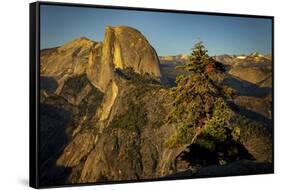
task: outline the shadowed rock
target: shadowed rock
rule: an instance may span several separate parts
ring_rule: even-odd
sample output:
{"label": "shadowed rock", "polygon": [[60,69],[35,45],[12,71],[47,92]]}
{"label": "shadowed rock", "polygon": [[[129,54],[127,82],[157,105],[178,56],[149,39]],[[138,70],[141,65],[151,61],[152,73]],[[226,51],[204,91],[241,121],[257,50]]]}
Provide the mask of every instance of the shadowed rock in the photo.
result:
{"label": "shadowed rock", "polygon": [[57,82],[53,77],[49,77],[41,76],[40,79],[40,89],[45,90],[50,93],[54,93],[58,86]]}
{"label": "shadowed rock", "polygon": [[229,176],[242,175],[261,174],[272,173],[274,170],[272,164],[268,163],[264,163],[253,161],[244,160],[240,160],[226,165],[214,165],[206,167],[201,168],[196,171],[189,170],[164,177],[162,178],[167,179],[177,179],[181,178],[184,179],[188,178],[207,177],[216,177]]}

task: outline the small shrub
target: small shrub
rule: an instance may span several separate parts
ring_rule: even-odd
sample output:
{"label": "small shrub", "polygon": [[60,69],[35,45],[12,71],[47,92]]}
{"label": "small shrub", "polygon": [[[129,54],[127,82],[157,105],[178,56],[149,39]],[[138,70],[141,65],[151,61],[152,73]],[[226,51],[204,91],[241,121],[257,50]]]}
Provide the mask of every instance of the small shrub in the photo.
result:
{"label": "small shrub", "polygon": [[116,73],[117,73],[124,78],[132,82],[137,85],[147,84],[151,84],[160,85],[160,81],[157,80],[154,76],[147,73],[142,74],[136,73],[132,67],[127,67],[129,68],[120,69],[116,69]]}

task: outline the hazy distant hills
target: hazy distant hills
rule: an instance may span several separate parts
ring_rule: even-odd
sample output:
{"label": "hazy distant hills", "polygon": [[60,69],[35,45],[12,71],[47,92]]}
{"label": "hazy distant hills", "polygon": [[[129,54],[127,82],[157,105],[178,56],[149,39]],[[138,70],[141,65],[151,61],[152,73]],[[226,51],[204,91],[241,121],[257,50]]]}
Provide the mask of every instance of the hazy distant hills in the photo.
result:
{"label": "hazy distant hills", "polygon": [[[138,30],[126,26],[106,27],[103,42],[97,42],[84,37],[76,39],[59,47],[41,50],[40,61],[40,119],[40,133],[41,137],[40,152],[41,157],[40,164],[41,171],[40,176],[43,184],[48,185],[60,183],[84,183],[108,181],[150,179],[173,175],[190,169],[189,165],[177,156],[186,151],[186,146],[170,149],[163,144],[175,131],[175,126],[165,122],[166,115],[170,112],[173,99],[170,93],[170,87],[173,86],[177,75],[189,73],[175,69],[175,67],[189,61],[189,56],[184,54],[173,56],[159,56],[146,38]],[[257,53],[243,56],[234,56],[224,55],[213,57],[218,61],[223,63],[227,69],[227,74],[224,81],[236,90],[236,97],[234,101],[234,108],[237,113],[261,123],[270,128],[272,115],[271,111],[272,105],[272,69],[271,56],[258,54]],[[253,155],[257,162],[272,162],[271,154],[272,148],[270,134],[257,132],[254,128],[251,132],[241,130],[241,134],[245,136],[243,144],[249,153]],[[255,162],[246,163],[238,161],[240,169],[248,174],[252,172],[263,172]],[[226,175],[230,174],[235,164],[222,168]]]}
{"label": "hazy distant hills", "polygon": [[253,53],[246,55],[222,55],[214,56],[214,57],[216,60],[228,65],[243,66],[253,66],[256,64],[270,64],[272,60],[271,59],[271,55],[265,55],[260,53],[254,52]]}
{"label": "hazy distant hills", "polygon": [[185,61],[188,61],[189,59],[189,55],[187,54],[179,54],[177,55],[159,56],[159,58],[161,62],[161,63],[165,64],[177,62],[175,63],[181,63]]}
{"label": "hazy distant hills", "polygon": [[[227,65],[236,64],[244,64],[244,65],[257,63],[266,64],[271,63],[271,59],[272,59],[270,54],[266,54],[266,55],[256,52],[253,52],[253,53],[246,55],[247,54],[235,55],[230,55],[226,54],[213,56],[216,60],[223,63]],[[187,54],[180,54],[176,55],[171,55],[163,56],[159,56],[160,61],[165,64],[175,62],[179,62],[188,61],[189,59],[189,55]]]}

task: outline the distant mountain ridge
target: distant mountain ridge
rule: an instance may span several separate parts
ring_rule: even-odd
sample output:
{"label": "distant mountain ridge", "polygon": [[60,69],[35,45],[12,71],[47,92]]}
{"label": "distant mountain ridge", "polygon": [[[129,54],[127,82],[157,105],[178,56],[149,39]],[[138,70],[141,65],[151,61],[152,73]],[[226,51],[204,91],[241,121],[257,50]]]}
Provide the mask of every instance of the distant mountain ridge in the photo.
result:
{"label": "distant mountain ridge", "polygon": [[178,61],[189,60],[189,55],[187,54],[179,54],[177,55],[171,55],[163,56],[159,56],[160,61]]}
{"label": "distant mountain ridge", "polygon": [[[248,62],[252,61],[254,63],[260,63],[262,62],[267,63],[271,63],[272,56],[270,55],[272,54],[263,54],[256,52],[252,52],[254,53],[246,54],[236,54],[232,55],[226,54],[211,56],[216,60],[228,65],[231,64],[238,62],[246,62],[244,61]],[[189,59],[190,54],[178,54],[176,55],[171,55],[163,56],[159,56],[159,59],[163,64],[173,62],[181,62],[188,61]]]}

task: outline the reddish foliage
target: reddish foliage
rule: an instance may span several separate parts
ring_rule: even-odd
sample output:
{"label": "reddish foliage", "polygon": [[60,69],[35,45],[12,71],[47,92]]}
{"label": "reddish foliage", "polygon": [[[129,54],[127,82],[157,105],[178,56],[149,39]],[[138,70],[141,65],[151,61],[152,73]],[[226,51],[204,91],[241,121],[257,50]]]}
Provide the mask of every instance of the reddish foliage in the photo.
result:
{"label": "reddish foliage", "polygon": [[215,71],[215,69],[214,64],[209,63],[209,65],[208,63],[205,67],[205,71],[208,73]]}

